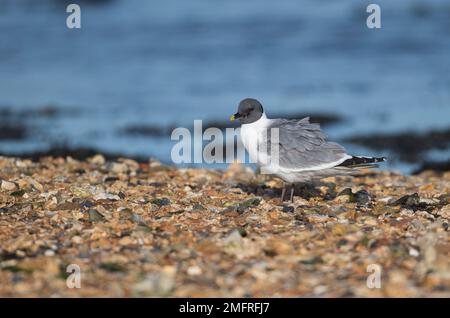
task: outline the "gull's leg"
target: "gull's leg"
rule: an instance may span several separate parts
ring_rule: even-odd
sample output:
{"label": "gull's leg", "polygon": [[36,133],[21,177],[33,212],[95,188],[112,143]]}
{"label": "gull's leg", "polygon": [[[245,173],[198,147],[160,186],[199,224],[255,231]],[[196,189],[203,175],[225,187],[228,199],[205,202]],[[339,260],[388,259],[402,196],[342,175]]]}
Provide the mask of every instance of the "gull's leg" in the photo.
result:
{"label": "gull's leg", "polygon": [[291,186],[290,199],[291,203],[295,203],[294,202],[293,198],[294,196],[295,185],[293,184],[291,184]]}
{"label": "gull's leg", "polygon": [[280,202],[284,202],[284,198],[286,190],[286,185],[283,181],[283,187],[280,200],[282,201]]}

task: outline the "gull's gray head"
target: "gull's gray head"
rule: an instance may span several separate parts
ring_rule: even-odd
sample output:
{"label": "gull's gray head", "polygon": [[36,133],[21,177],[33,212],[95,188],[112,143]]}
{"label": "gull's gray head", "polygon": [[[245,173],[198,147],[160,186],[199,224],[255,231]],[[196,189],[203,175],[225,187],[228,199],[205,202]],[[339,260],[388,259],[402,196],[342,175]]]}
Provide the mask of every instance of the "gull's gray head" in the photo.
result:
{"label": "gull's gray head", "polygon": [[230,117],[230,120],[238,119],[241,124],[249,124],[254,122],[260,119],[263,114],[263,108],[260,102],[255,99],[250,98],[246,98],[240,102],[238,108],[238,112],[234,115]]}

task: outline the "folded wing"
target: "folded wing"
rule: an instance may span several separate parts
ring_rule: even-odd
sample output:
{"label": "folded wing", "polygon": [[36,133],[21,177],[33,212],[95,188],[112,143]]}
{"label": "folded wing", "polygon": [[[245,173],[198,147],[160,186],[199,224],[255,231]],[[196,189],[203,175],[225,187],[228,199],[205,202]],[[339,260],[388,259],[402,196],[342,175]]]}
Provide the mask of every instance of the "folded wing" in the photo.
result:
{"label": "folded wing", "polygon": [[[326,141],[326,136],[321,130],[319,124],[309,123],[309,117],[299,120],[274,119],[270,128],[278,128],[279,168],[293,171],[316,170],[331,168],[341,163],[350,157],[342,146],[336,143]],[[273,144],[276,140],[272,133],[268,133],[267,139],[268,143],[268,150],[272,149]]]}

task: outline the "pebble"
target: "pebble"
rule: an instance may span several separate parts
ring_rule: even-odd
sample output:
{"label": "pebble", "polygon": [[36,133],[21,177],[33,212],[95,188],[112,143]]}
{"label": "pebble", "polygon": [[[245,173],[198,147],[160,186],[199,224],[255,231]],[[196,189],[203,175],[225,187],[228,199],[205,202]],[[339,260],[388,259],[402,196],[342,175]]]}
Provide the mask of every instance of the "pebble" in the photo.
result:
{"label": "pebble", "polygon": [[97,201],[100,200],[119,200],[122,198],[118,195],[113,194],[109,193],[104,192],[97,194],[92,198]]}
{"label": "pebble", "polygon": [[171,202],[170,201],[168,198],[156,198],[152,200],[151,199],[151,203],[155,204],[159,206],[163,206],[170,205]]}
{"label": "pebble", "polygon": [[409,195],[406,195],[393,202],[392,205],[399,205],[407,207],[412,207],[410,206],[418,205],[420,202],[420,198],[417,192],[413,194]]}
{"label": "pebble", "polygon": [[157,168],[162,166],[162,163],[161,162],[157,160],[152,158],[152,159],[149,160],[149,168]]}
{"label": "pebble", "polygon": [[40,191],[38,192],[43,192],[44,190],[44,188],[42,184],[41,184],[37,181],[31,178],[29,178],[26,180],[31,187],[35,190]]}
{"label": "pebble", "polygon": [[191,276],[198,276],[202,274],[202,271],[200,267],[196,266],[189,266],[187,270],[187,274]]}
{"label": "pebble", "polygon": [[1,189],[5,191],[13,191],[17,189],[17,187],[15,183],[13,182],[2,180],[1,183]]}
{"label": "pebble", "polygon": [[10,196],[11,195],[12,196],[19,197],[23,197],[25,195],[25,191],[21,189],[22,190],[19,190],[11,192]]}
{"label": "pebble", "polygon": [[293,206],[283,206],[282,211],[282,212],[289,213],[293,213],[295,209]]}
{"label": "pebble", "polygon": [[123,163],[113,162],[109,162],[106,167],[108,170],[109,171],[118,174],[123,174],[127,173],[128,169],[128,167],[127,165]]}
{"label": "pebble", "polygon": [[369,193],[365,190],[359,190],[361,191],[357,191],[354,195],[354,198],[355,202],[359,204],[364,205],[370,202],[370,198]]}
{"label": "pebble", "polygon": [[258,206],[260,204],[261,200],[262,199],[257,198],[253,198],[251,199],[250,199],[240,203],[239,206],[243,207],[247,207]]}
{"label": "pebble", "polygon": [[88,211],[89,221],[92,222],[100,221],[104,220],[104,216],[96,210],[94,209],[89,209]]}
{"label": "pebble", "polygon": [[89,161],[90,163],[96,165],[104,165],[106,161],[104,156],[100,154],[98,154],[89,159]]}
{"label": "pebble", "polygon": [[419,255],[419,251],[413,248],[410,248],[409,251],[409,255],[413,257],[418,257]]}
{"label": "pebble", "polygon": [[47,249],[44,253],[45,256],[50,257],[54,256],[55,254],[56,253],[52,250],[50,248],[48,251]]}
{"label": "pebble", "polygon": [[334,202],[339,203],[356,203],[360,205],[365,205],[370,202],[370,197],[369,193],[365,190],[360,190],[355,193],[354,194],[351,188],[346,188],[340,192],[334,200]]}
{"label": "pebble", "polygon": [[123,246],[129,245],[133,243],[133,239],[131,237],[127,236],[124,236],[126,237],[121,238],[118,243]]}
{"label": "pebble", "polygon": [[84,241],[83,240],[80,236],[74,236],[71,238],[71,242],[75,244],[80,244]]}

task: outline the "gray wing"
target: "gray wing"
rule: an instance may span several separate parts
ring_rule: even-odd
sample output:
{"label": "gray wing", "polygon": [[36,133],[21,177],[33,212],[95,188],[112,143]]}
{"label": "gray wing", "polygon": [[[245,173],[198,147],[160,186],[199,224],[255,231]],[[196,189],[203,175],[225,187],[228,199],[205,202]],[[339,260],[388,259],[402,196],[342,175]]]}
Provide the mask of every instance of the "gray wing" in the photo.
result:
{"label": "gray wing", "polygon": [[[319,165],[325,165],[343,161],[348,157],[344,148],[336,143],[326,141],[326,136],[321,130],[319,124],[309,123],[309,117],[299,120],[274,119],[270,128],[278,128],[279,140],[278,146],[279,150],[279,164],[281,168],[300,170],[305,170],[317,167]],[[268,149],[270,152],[272,142],[276,139],[272,138],[272,133],[268,133],[267,139],[268,143]]]}

